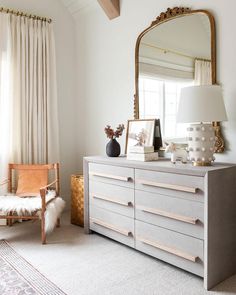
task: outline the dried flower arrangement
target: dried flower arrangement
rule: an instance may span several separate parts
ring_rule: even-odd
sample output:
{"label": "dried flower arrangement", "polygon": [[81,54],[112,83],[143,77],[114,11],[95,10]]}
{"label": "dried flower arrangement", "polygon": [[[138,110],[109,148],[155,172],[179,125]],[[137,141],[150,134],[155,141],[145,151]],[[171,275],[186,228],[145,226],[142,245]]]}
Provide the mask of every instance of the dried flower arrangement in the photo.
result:
{"label": "dried flower arrangement", "polygon": [[147,129],[146,131],[143,127],[140,132],[137,134],[135,134],[135,138],[137,141],[136,147],[137,146],[144,146],[146,142],[147,136]]}
{"label": "dried flower arrangement", "polygon": [[104,130],[106,135],[107,135],[108,138],[112,139],[120,137],[122,135],[124,128],[125,130],[124,124],[119,124],[117,128],[116,127],[116,131],[113,130],[115,129],[112,129],[110,125],[107,125]]}

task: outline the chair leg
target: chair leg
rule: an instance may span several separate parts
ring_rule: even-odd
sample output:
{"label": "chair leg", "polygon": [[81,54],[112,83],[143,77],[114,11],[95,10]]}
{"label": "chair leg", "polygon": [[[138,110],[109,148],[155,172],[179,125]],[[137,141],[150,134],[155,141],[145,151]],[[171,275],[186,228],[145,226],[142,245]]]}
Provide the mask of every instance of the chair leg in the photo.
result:
{"label": "chair leg", "polygon": [[45,217],[43,212],[42,211],[41,222],[41,236],[42,244],[46,244],[46,240],[45,225]]}
{"label": "chair leg", "polygon": [[60,218],[58,218],[57,221],[56,227],[59,228],[60,226]]}
{"label": "chair leg", "polygon": [[[9,219],[8,222],[9,227],[11,227],[13,224],[13,219]],[[12,211],[10,211],[9,216],[12,216],[13,215]]]}

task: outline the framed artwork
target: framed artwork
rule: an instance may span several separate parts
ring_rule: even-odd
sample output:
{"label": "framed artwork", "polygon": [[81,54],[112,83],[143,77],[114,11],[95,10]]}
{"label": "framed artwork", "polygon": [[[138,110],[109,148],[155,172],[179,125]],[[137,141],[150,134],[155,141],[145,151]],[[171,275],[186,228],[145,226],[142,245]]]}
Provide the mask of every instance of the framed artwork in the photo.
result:
{"label": "framed artwork", "polygon": [[154,146],[154,149],[157,150],[162,146],[161,132],[160,125],[160,120],[158,119],[142,119],[138,120],[128,120],[127,128],[126,141],[125,154],[129,153],[129,148],[132,146]]}

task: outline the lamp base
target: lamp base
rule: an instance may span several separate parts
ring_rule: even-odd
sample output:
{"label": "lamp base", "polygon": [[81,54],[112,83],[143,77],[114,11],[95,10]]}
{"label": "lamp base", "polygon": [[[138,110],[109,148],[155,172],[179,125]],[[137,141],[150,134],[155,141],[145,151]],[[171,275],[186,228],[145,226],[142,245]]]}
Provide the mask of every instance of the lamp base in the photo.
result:
{"label": "lamp base", "polygon": [[214,154],[215,139],[215,135],[213,126],[210,124],[198,123],[200,124],[191,124],[189,128],[187,129],[189,133],[188,142],[189,158],[191,162],[192,162],[194,166],[210,166],[212,161],[214,161],[213,152]]}
{"label": "lamp base", "polygon": [[192,165],[195,166],[210,166],[213,164],[210,162],[192,162]]}

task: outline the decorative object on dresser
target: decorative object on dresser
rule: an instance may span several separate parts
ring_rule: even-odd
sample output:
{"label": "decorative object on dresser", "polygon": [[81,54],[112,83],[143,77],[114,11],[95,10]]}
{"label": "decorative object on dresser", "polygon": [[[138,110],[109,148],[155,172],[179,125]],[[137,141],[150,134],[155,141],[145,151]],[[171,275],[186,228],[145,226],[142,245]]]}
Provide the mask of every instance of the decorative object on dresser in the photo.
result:
{"label": "decorative object on dresser", "polygon": [[116,138],[120,137],[122,135],[123,131],[125,128],[123,124],[119,124],[115,132],[114,129],[112,129],[110,125],[107,125],[104,130],[107,136],[110,140],[107,145],[106,148],[106,154],[110,157],[118,157],[120,154],[120,145],[117,141]]}
{"label": "decorative object on dresser", "polygon": [[125,153],[128,154],[130,153],[130,147],[149,147],[154,146],[154,150],[157,152],[162,145],[162,142],[160,124],[160,120],[158,119],[142,119],[140,120],[128,120],[127,128],[126,141]]}
{"label": "decorative object on dresser", "polygon": [[104,157],[85,157],[84,161],[85,201],[85,232],[95,231],[143,252],[193,273],[204,278],[204,285],[207,290],[236,273],[236,260],[235,253],[236,237],[235,232],[236,216],[235,212],[236,202],[236,184],[235,180],[236,170],[236,164],[214,163],[213,166],[196,168],[189,164],[174,166],[168,161],[162,160],[155,162],[131,162],[121,157],[116,159]]}
{"label": "decorative object on dresser", "polygon": [[204,123],[202,122],[223,121],[227,120],[226,112],[222,95],[221,87],[217,85],[206,85],[204,86],[194,86],[182,88],[181,93],[177,115],[177,123],[192,123],[188,129],[189,133],[188,142],[189,155],[190,161],[192,161],[194,166],[209,166],[214,159],[215,135],[214,129],[211,123]]}
{"label": "decorative object on dresser", "polygon": [[148,153],[153,153],[154,151],[154,146],[131,146],[130,149],[130,153],[141,153],[139,154]]}
{"label": "decorative object on dresser", "polygon": [[152,161],[157,161],[159,157],[158,152],[148,153],[133,153],[131,152],[127,154],[127,160],[141,161],[145,162]]}
{"label": "decorative object on dresser", "polygon": [[161,128],[160,119],[155,119],[155,124],[154,139],[154,147],[155,151],[159,151],[162,146],[162,141]]}
{"label": "decorative object on dresser", "polygon": [[153,161],[158,160],[159,154],[158,156],[158,152],[154,152],[154,146],[131,146],[127,155],[127,160],[145,161]]}
{"label": "decorative object on dresser", "polygon": [[76,225],[83,226],[84,226],[84,179],[83,175],[71,175],[71,223]]}
{"label": "decorative object on dresser", "polygon": [[181,144],[179,144],[171,142],[170,144],[166,143],[167,145],[166,149],[165,150],[166,153],[171,153],[171,161],[172,163],[176,163],[176,161],[181,161],[183,163],[187,163],[187,159],[188,155],[187,150],[187,145]]}

